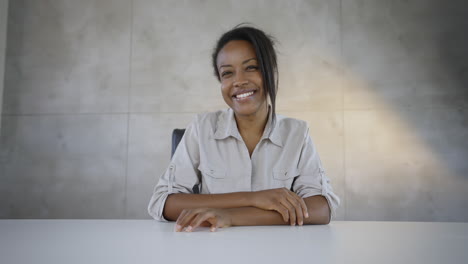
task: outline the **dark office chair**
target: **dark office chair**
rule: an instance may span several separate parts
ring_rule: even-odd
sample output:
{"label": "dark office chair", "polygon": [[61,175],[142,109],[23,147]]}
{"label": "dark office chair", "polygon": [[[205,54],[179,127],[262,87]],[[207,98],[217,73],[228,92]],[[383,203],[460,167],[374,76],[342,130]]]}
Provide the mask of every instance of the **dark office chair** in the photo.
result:
{"label": "dark office chair", "polygon": [[[172,142],[171,157],[174,155],[175,151],[183,136],[185,132],[185,129],[174,129],[172,135]],[[197,185],[195,185],[192,190],[193,190],[193,193],[198,194],[199,192],[199,186]]]}
{"label": "dark office chair", "polygon": [[185,132],[185,129],[174,129],[172,135],[172,144],[171,157],[172,157]]}

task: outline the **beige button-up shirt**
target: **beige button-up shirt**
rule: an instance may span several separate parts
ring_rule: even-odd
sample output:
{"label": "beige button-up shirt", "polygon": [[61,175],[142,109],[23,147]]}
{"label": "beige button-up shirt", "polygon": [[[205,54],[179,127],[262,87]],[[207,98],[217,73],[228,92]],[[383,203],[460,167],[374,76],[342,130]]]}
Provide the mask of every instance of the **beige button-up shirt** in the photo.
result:
{"label": "beige button-up shirt", "polygon": [[308,132],[307,122],[276,114],[276,122],[272,123],[271,111],[262,137],[250,157],[248,150],[238,130],[236,121],[232,109],[228,109],[215,112],[200,114],[189,124],[182,139],[177,148],[166,171],[162,174],[155,188],[148,207],[149,214],[157,220],[166,221],[163,216],[164,205],[169,194],[176,193],[192,193],[194,185],[198,185],[201,194],[209,194],[250,191],[255,191],[285,187],[293,191],[303,198],[316,195],[322,195],[327,199],[333,218],[340,201],[338,197],[334,194],[328,178],[325,174],[319,156]]}

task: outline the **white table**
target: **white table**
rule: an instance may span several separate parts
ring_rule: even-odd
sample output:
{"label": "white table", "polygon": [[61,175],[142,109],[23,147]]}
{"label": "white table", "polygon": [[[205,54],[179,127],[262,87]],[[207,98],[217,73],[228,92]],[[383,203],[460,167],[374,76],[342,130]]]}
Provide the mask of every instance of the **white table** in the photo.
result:
{"label": "white table", "polygon": [[184,233],[173,232],[174,223],[162,223],[150,220],[0,220],[0,264],[17,263],[98,263],[102,264],[113,263],[280,263],[284,264],[317,263],[468,263],[468,223],[373,222],[341,222],[337,221],[325,226],[275,226],[235,227],[220,229],[216,232],[209,232],[208,228],[200,228],[191,233]]}

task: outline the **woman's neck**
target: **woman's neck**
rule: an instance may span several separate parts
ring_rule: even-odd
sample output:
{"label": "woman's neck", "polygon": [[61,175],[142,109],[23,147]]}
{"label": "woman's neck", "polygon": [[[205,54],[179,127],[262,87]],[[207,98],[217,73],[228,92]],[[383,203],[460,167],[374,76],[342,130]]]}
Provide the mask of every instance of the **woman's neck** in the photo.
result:
{"label": "woman's neck", "polygon": [[268,120],[268,106],[263,107],[257,112],[251,115],[246,116],[236,115],[235,113],[235,117],[238,129],[240,133],[243,137],[247,135],[253,136],[254,135],[261,137],[263,135],[264,129]]}

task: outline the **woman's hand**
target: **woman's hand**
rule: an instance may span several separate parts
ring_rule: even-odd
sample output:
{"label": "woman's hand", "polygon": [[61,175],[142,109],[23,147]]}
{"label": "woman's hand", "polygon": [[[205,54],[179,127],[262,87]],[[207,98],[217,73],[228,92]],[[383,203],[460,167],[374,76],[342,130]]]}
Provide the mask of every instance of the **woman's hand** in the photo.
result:
{"label": "woman's hand", "polygon": [[219,227],[228,227],[232,225],[231,217],[228,211],[224,209],[204,208],[198,208],[196,209],[184,209],[179,216],[176,222],[176,227],[175,231],[178,232],[182,231],[186,227],[187,227],[185,231],[189,232],[193,231],[196,227],[201,226],[211,227],[209,231],[215,231]]}
{"label": "woman's hand", "polygon": [[297,220],[297,225],[303,225],[304,215],[307,219],[308,213],[307,207],[303,199],[295,193],[291,191],[286,188],[279,188],[277,189],[272,189],[254,192],[252,194],[252,202],[255,207],[266,210],[272,210],[276,211],[282,215],[284,221],[287,222],[289,221],[291,225],[295,225]]}

